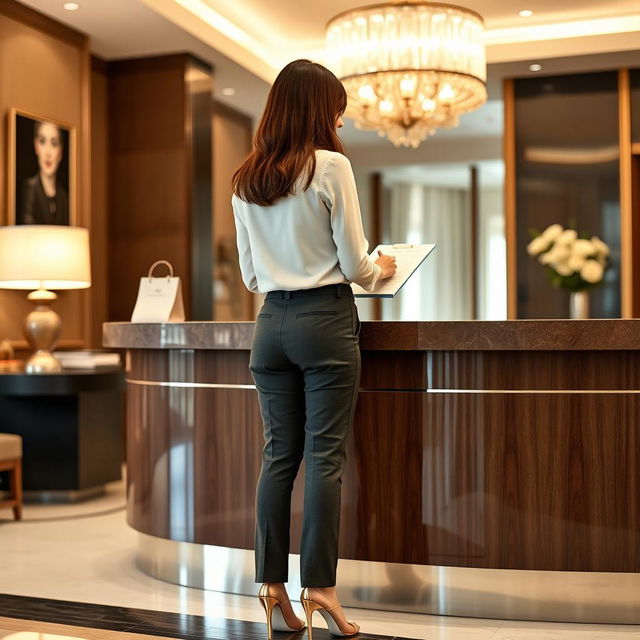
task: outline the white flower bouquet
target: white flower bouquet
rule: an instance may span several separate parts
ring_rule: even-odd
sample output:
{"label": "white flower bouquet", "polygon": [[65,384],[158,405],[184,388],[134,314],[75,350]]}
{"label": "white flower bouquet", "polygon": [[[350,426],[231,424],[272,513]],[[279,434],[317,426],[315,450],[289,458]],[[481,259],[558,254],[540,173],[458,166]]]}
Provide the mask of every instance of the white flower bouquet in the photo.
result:
{"label": "white flower bouquet", "polygon": [[532,256],[538,258],[539,262],[547,267],[551,282],[554,286],[575,292],[584,290],[600,283],[608,266],[608,259],[610,252],[609,246],[596,236],[590,238],[579,238],[575,229],[565,229],[559,224],[553,224],[541,233],[531,229],[532,238],[527,247],[527,252]]}

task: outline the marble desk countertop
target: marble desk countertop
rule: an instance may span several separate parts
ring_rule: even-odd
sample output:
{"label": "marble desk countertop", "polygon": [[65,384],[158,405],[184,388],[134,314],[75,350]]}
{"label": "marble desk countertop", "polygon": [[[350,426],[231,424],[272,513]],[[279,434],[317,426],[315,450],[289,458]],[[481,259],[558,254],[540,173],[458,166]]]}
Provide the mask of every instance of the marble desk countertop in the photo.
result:
{"label": "marble desk countertop", "polygon": [[[606,319],[562,320],[461,321],[363,321],[360,337],[361,350],[474,351],[508,351],[512,350],[551,351],[617,351],[640,350],[640,319]],[[103,345],[109,348],[145,349],[228,349],[250,350],[255,325],[254,321],[195,321],[174,323],[146,323],[112,322],[103,324]]]}

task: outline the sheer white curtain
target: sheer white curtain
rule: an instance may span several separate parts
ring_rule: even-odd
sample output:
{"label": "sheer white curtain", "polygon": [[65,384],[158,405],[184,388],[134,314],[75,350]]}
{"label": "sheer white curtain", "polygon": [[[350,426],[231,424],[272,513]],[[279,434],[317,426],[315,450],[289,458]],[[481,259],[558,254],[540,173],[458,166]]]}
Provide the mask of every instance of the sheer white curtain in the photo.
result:
{"label": "sheer white curtain", "polygon": [[503,197],[503,186],[496,186],[484,187],[481,184],[480,191],[478,235],[479,233],[478,262],[479,304],[479,318],[485,320],[503,320],[507,318],[506,261],[506,244],[504,226]]}
{"label": "sheer white curtain", "polygon": [[386,242],[436,243],[437,248],[409,280],[395,299],[382,301],[383,318],[389,320],[462,320],[471,318],[472,304],[471,259],[471,235],[468,191],[464,189],[423,185],[418,183],[395,182],[391,184],[389,220],[387,227]]}

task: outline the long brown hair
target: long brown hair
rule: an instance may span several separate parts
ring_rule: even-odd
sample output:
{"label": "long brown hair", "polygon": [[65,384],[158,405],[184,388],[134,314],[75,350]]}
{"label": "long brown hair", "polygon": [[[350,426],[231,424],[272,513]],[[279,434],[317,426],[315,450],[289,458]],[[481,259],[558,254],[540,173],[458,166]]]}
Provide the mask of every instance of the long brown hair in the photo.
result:
{"label": "long brown hair", "polygon": [[287,64],[278,75],[269,93],[264,112],[255,135],[252,152],[234,174],[232,181],[234,193],[244,201],[264,206],[272,205],[277,199],[293,193],[295,183],[303,170],[308,172],[304,189],[309,188],[315,169],[315,149],[323,149],[344,153],[344,149],[336,132],[336,119],[344,112],[347,102],[346,92],[338,78],[325,67],[305,59],[300,59]]}

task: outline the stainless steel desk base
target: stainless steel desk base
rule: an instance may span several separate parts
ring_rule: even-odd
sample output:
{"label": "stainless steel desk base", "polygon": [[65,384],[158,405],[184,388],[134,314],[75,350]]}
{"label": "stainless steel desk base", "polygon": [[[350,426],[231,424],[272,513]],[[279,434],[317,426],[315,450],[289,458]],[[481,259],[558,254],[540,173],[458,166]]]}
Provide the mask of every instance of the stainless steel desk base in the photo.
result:
{"label": "stainless steel desk base", "polygon": [[[503,619],[622,624],[640,624],[640,574],[483,569],[340,560],[338,570],[339,591],[343,605],[352,607],[426,614]],[[246,595],[255,595],[253,551],[173,541],[139,533],[137,555],[139,567],[148,574],[166,581],[187,586]],[[296,598],[300,591],[298,564],[299,556],[291,555],[288,587],[292,597]]]}

